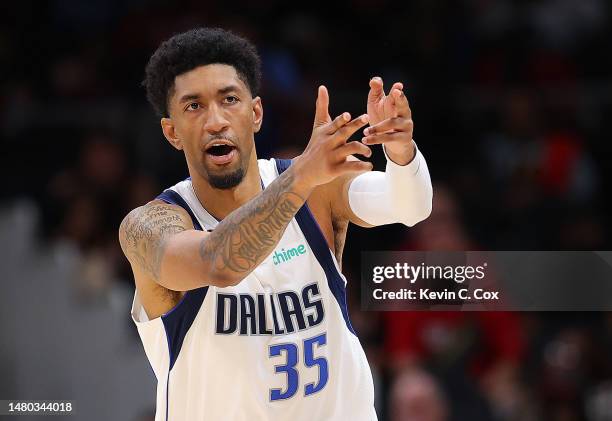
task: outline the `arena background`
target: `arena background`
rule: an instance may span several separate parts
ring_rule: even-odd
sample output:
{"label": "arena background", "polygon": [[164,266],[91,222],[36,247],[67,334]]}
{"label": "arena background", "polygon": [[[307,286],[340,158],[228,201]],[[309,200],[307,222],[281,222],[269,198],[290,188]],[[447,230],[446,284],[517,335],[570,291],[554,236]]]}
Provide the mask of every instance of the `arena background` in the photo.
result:
{"label": "arena background", "polygon": [[[610,124],[612,112],[611,4],[604,0],[503,1],[493,0],[374,2],[361,0],[332,7],[330,2],[295,11],[287,2],[209,2],[22,0],[3,5],[0,30],[0,129],[2,144],[0,227],[2,280],[0,295],[0,399],[72,399],[76,404],[78,420],[153,420],[155,379],[129,316],[133,287],[130,271],[117,242],[117,228],[123,216],[187,174],[182,155],[168,145],[140,86],[146,61],[161,41],[177,32],[197,26],[218,26],[233,30],[254,41],[263,59],[264,128],[255,140],[260,158],[297,156],[309,140],[317,85],[324,83],[330,89],[332,114],[364,112],[369,78],[380,74],[387,84],[402,80],[414,113],[415,139],[427,159],[434,183],[434,209],[431,218],[411,229],[396,225],[370,230],[350,227],[344,255],[352,320],[369,357],[377,388],[377,408],[381,420],[612,420],[612,315],[604,313],[368,313],[359,311],[359,258],[364,250],[610,250]],[[373,159],[382,170],[384,157],[378,149]],[[232,404],[232,390],[227,391],[228,406]]]}

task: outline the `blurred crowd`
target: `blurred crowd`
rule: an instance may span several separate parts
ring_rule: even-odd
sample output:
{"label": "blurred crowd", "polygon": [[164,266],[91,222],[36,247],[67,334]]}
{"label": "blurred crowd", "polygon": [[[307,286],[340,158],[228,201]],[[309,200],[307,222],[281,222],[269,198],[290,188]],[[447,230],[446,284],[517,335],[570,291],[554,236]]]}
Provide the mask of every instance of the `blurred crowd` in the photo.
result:
{"label": "blurred crowd", "polygon": [[[348,278],[352,319],[372,365],[377,385],[377,409],[382,421],[505,420],[612,420],[612,315],[603,313],[545,313],[361,312],[358,304],[360,253],[367,250],[606,250],[611,246],[609,183],[612,179],[606,127],[612,116],[612,6],[606,0],[553,0],[531,1],[488,0],[373,2],[360,1],[296,11],[285,2],[173,2],[134,0],[53,0],[45,2],[25,0],[11,4],[1,26],[0,133],[3,149],[1,209],[26,201],[32,207],[36,253],[68,247],[79,271],[67,294],[80,302],[105,302],[118,290],[133,294],[131,272],[117,242],[117,227],[125,214],[188,175],[182,155],[168,145],[140,84],[146,62],[160,42],[177,32],[197,26],[218,26],[238,32],[255,42],[263,61],[264,127],[255,139],[259,158],[291,157],[300,153],[310,137],[317,85],[326,84],[330,91],[332,114],[365,112],[369,78],[379,74],[388,86],[402,80],[413,111],[416,142],[427,159],[434,183],[434,207],[430,219],[410,229],[396,225],[369,230],[350,227],[342,266]],[[120,308],[129,341],[138,342],[126,305]],[[378,149],[373,157],[376,169],[384,169],[384,157]],[[0,391],[17,393],[10,386],[0,387]]]}

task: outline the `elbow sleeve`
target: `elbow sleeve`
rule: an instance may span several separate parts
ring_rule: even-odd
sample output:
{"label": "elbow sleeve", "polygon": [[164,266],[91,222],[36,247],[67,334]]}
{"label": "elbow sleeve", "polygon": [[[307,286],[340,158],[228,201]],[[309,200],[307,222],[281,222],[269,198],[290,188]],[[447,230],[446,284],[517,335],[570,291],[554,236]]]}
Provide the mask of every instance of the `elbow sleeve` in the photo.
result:
{"label": "elbow sleeve", "polygon": [[431,213],[433,192],[430,176],[426,161],[417,147],[415,157],[411,162],[403,166],[397,164],[390,160],[386,154],[387,160],[385,172],[374,171],[361,174],[352,180],[348,192],[350,208],[357,217],[372,225],[382,225],[394,223],[402,223],[408,226],[412,226],[428,217]]}

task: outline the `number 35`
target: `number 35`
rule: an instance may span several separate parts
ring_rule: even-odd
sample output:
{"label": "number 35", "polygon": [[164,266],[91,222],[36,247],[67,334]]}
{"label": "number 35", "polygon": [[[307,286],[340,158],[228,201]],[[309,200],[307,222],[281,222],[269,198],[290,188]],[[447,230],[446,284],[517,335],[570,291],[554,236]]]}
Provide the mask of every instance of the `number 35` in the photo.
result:
{"label": "number 35", "polygon": [[[281,389],[275,388],[270,389],[270,401],[288,399],[294,396],[298,389],[299,383],[299,373],[296,369],[299,359],[298,346],[292,343],[280,344],[269,346],[269,357],[276,357],[284,353],[286,357],[286,364],[275,366],[275,373],[285,373],[287,377],[287,386],[285,392]],[[315,344],[318,347],[326,345],[326,332],[315,337],[303,340],[304,360],[305,367],[311,367],[318,366],[319,379],[317,383],[309,383],[304,386],[305,396],[313,394],[324,388],[328,380],[328,361],[323,357],[315,358],[314,353]]]}

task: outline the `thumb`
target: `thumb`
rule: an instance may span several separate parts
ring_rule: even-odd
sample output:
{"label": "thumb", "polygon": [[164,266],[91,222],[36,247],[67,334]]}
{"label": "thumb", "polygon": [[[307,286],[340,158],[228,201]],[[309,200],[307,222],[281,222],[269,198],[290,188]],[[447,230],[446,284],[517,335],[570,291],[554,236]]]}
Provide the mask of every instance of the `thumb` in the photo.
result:
{"label": "thumb", "polygon": [[314,127],[318,127],[331,121],[328,109],[329,105],[329,97],[327,89],[324,85],[320,85],[318,89],[318,94],[316,102],[316,106],[314,123]]}
{"label": "thumb", "polygon": [[371,79],[369,83],[370,87],[370,90],[368,94],[368,103],[373,103],[377,102],[384,97],[384,93],[383,82],[380,77],[376,76]]}

